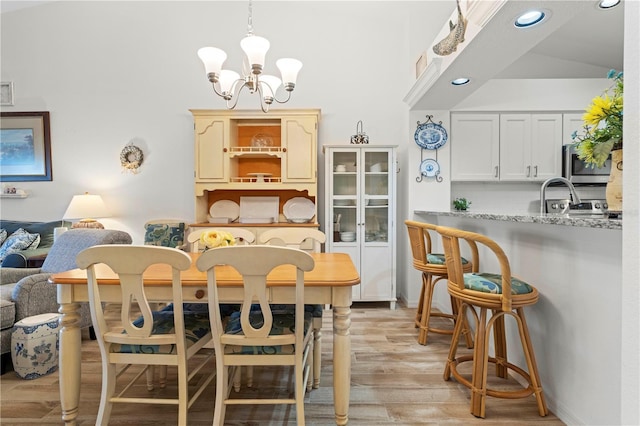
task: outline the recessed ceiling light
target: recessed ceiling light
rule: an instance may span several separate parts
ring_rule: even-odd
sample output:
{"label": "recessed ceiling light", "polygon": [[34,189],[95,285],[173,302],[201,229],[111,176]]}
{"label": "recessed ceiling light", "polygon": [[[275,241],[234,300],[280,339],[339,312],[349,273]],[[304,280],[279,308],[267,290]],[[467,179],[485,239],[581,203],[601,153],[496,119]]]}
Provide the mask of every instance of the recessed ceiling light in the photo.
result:
{"label": "recessed ceiling light", "polygon": [[617,6],[620,2],[620,0],[602,0],[598,3],[598,7],[602,9],[608,9]]}
{"label": "recessed ceiling light", "polygon": [[451,81],[451,84],[457,86],[464,85],[470,82],[470,80],[469,78],[461,77],[463,78],[458,78]]}
{"label": "recessed ceiling light", "polygon": [[514,25],[519,28],[523,28],[530,27],[539,23],[545,18],[545,12],[538,10],[532,10],[522,14],[515,20]]}

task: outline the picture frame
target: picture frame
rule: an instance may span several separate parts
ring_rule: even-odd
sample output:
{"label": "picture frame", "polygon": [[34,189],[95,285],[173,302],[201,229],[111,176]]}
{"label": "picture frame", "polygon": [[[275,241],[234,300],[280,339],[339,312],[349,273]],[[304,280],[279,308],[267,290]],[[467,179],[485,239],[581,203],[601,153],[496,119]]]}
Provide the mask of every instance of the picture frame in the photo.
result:
{"label": "picture frame", "polygon": [[50,126],[50,115],[48,111],[36,111],[34,112],[1,112],[0,129],[0,182],[35,181],[52,181]]}
{"label": "picture frame", "polygon": [[425,70],[427,66],[427,54],[425,50],[419,57],[416,62],[415,67],[415,78],[418,79]]}
{"label": "picture frame", "polygon": [[0,106],[14,106],[14,97],[13,82],[0,82]]}

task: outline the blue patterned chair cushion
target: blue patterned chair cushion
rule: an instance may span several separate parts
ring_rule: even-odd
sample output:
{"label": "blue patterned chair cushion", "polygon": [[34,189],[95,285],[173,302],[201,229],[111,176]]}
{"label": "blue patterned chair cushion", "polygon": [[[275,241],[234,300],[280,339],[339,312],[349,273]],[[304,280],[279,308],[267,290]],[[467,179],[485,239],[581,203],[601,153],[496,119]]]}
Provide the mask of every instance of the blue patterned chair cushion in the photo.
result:
{"label": "blue patterned chair cushion", "polygon": [[[203,314],[188,312],[184,316],[185,333],[187,348],[191,346],[211,331],[208,314]],[[128,345],[112,344],[110,352],[119,353],[176,354],[176,345]],[[152,334],[171,334],[175,332],[173,317],[173,311],[155,311],[153,314],[153,325]],[[144,323],[143,317],[139,317],[132,323],[140,328]],[[124,330],[122,334],[127,334]]]}
{"label": "blue patterned chair cushion", "polygon": [[174,223],[154,224],[147,224],[145,227],[144,245],[151,245],[169,247],[175,248],[183,245],[185,229],[185,224],[181,222]]}
{"label": "blue patterned chair cushion", "polygon": [[[502,294],[502,277],[500,274],[484,273],[465,273],[464,278],[465,288],[468,289],[481,292],[497,294]],[[533,290],[529,284],[511,276],[511,294],[515,295],[531,293]]]}
{"label": "blue patterned chair cushion", "polygon": [[[259,346],[244,346],[226,345],[225,353],[242,354],[293,354],[293,345]],[[273,335],[294,334],[295,330],[295,315],[290,313],[281,313],[273,312],[273,322],[270,334]],[[234,312],[228,319],[225,326],[225,332],[229,334],[242,334],[240,322],[240,312]],[[262,326],[263,322],[263,316],[261,311],[251,309],[249,320],[254,329]],[[305,334],[309,329],[312,322],[312,314],[305,311],[304,328]]]}
{"label": "blue patterned chair cushion", "polygon": [[26,231],[22,228],[20,228],[9,236],[8,236],[0,248],[0,263],[9,254],[30,248],[36,248],[38,247],[30,247],[37,241],[39,243],[40,238],[39,234],[32,234]]}
{"label": "blue patterned chair cushion", "polygon": [[0,246],[3,244],[7,237],[7,230],[5,229],[0,229]]}
{"label": "blue patterned chair cushion", "polygon": [[[282,314],[293,314],[295,311],[295,304],[270,304],[272,312]],[[305,313],[311,313],[312,317],[317,318],[321,318],[323,315],[324,306],[321,304],[304,304]],[[256,309],[259,310],[259,305],[253,305],[252,310]]]}
{"label": "blue patterned chair cushion", "polygon": [[[433,264],[444,265],[445,263],[445,254],[432,253],[431,254],[427,254],[427,262]],[[468,264],[469,262],[463,256],[461,259],[463,264]]]}

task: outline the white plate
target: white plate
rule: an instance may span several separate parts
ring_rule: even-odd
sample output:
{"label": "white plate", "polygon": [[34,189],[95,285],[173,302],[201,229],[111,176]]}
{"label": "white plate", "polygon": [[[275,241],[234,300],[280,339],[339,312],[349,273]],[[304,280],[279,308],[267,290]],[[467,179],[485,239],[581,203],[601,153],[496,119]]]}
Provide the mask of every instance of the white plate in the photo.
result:
{"label": "white plate", "polygon": [[233,201],[229,200],[220,200],[212,204],[209,211],[210,212],[210,216],[216,218],[220,217],[224,217],[228,218],[231,222],[235,220],[239,217],[240,208],[238,204]]}
{"label": "white plate", "polygon": [[289,199],[284,205],[283,208],[283,213],[287,219],[310,219],[314,217],[315,213],[315,204],[310,200],[306,198],[302,197],[297,197]]}

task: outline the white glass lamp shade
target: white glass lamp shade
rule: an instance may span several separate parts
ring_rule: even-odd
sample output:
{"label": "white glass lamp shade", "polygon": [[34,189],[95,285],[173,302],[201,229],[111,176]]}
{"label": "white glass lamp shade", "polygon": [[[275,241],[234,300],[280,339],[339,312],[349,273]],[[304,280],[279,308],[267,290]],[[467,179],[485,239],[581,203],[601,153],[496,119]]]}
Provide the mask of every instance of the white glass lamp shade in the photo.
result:
{"label": "white glass lamp shade", "polygon": [[211,47],[204,47],[198,50],[198,55],[204,64],[205,68],[207,74],[213,73],[217,76],[220,75],[223,64],[227,58],[227,54],[222,50],[217,48]]}
{"label": "white glass lamp shade", "polygon": [[233,95],[232,89],[235,82],[240,79],[240,75],[236,72],[231,70],[222,70],[220,73],[219,81],[221,93],[226,94]]}
{"label": "white glass lamp shade", "polygon": [[278,77],[270,75],[264,75],[260,76],[260,81],[267,83],[262,85],[262,93],[264,98],[268,97],[272,98],[275,97],[275,93],[282,83],[282,82]]}
{"label": "white glass lamp shade", "polygon": [[291,87],[295,86],[297,78],[299,72],[302,67],[302,62],[296,59],[290,58],[282,58],[275,62],[280,71],[282,76],[282,80],[286,86],[292,85]]}
{"label": "white glass lamp shade", "polygon": [[269,41],[265,38],[253,35],[249,35],[244,38],[240,42],[242,50],[244,51],[252,68],[252,72],[255,74],[259,74],[264,66],[266,54],[270,47]]}
{"label": "white glass lamp shade", "polygon": [[[81,222],[85,224],[79,226],[75,225],[72,227],[93,227],[98,228],[103,226],[94,220],[94,218],[98,218],[109,217],[110,215],[104,202],[100,195],[87,194],[80,195],[74,195],[62,218],[64,219],[82,219]],[[96,225],[86,225],[92,223]]]}

